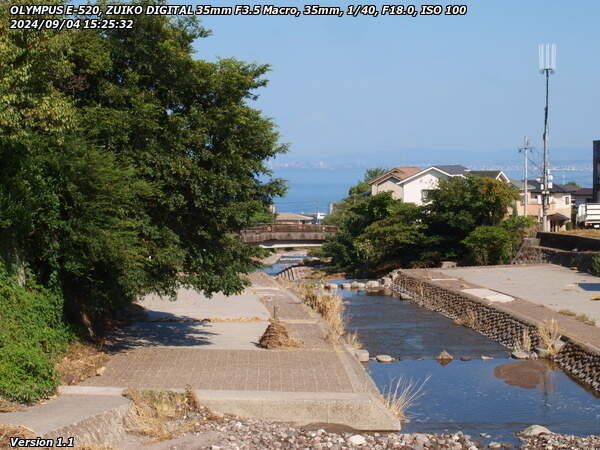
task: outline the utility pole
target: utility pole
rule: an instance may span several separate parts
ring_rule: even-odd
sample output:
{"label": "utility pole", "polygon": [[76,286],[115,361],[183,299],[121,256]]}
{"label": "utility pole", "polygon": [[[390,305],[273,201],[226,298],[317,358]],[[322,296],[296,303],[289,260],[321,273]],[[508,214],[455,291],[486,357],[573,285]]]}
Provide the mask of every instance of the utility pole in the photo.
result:
{"label": "utility pole", "polygon": [[528,137],[524,137],[524,143],[522,148],[519,148],[519,153],[524,153],[524,177],[523,181],[524,191],[524,216],[527,216],[529,199],[528,198],[528,153],[532,151],[532,147],[530,146],[530,142]]}
{"label": "utility pole", "polygon": [[542,178],[541,188],[542,200],[542,231],[549,231],[548,214],[548,210],[550,199],[550,191],[552,188],[552,176],[550,173],[550,168],[548,154],[548,116],[549,94],[549,82],[550,74],[554,73],[556,65],[556,44],[543,44],[539,46],[539,69],[541,73],[545,75],[545,100],[544,121],[543,144],[543,155]]}

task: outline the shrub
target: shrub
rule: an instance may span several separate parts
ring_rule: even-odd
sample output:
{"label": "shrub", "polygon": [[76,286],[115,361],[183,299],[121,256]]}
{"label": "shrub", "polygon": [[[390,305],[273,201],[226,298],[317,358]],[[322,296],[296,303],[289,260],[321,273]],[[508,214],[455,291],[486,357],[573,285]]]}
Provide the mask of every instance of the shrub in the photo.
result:
{"label": "shrub", "polygon": [[474,230],[462,241],[468,250],[471,260],[475,263],[481,265],[501,264],[508,262],[512,254],[513,248],[513,241],[511,233],[501,226],[480,226]]}
{"label": "shrub", "polygon": [[592,273],[596,276],[600,276],[600,255],[597,255],[593,257],[592,262]]}
{"label": "shrub", "polygon": [[4,268],[0,268],[0,396],[13,401],[32,402],[52,394],[57,386],[58,378],[54,368],[55,359],[73,337],[73,333],[63,320],[63,301],[61,296],[33,283],[22,286],[18,283],[16,277],[8,274]]}

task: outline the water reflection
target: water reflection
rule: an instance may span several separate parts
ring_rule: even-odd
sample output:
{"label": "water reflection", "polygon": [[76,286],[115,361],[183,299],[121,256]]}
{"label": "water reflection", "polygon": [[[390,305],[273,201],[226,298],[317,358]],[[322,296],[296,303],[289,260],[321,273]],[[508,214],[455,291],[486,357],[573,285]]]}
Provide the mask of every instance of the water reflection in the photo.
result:
{"label": "water reflection", "polygon": [[494,367],[494,375],[509,385],[527,389],[539,389],[547,393],[554,392],[552,373],[554,370],[548,362],[540,360],[530,360],[526,361],[519,361],[511,362]]}

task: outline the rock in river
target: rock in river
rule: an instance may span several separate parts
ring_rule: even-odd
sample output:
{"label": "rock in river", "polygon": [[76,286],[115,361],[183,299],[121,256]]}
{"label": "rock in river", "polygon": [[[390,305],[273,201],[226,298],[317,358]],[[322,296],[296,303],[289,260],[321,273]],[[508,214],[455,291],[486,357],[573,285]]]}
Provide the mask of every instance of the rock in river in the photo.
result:
{"label": "rock in river", "polygon": [[454,360],[454,357],[446,351],[444,350],[438,355],[436,359],[444,361]]}
{"label": "rock in river", "polygon": [[531,425],[521,432],[519,433],[521,436],[528,437],[533,437],[537,436],[541,434],[552,434],[552,433],[548,428],[538,425]]}
{"label": "rock in river", "polygon": [[377,355],[376,358],[377,361],[380,362],[384,363],[389,362],[393,362],[394,360],[391,356],[383,354],[381,355]]}

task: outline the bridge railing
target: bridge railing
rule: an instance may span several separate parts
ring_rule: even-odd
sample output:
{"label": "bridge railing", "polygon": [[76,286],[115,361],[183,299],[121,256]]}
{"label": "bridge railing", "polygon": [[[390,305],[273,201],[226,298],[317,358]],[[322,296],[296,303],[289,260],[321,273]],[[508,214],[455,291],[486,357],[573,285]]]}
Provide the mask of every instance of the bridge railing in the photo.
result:
{"label": "bridge railing", "polygon": [[242,230],[242,234],[247,233],[274,232],[315,232],[334,233],[338,231],[337,226],[331,225],[307,224],[297,224],[275,223],[273,224],[261,224]]}

